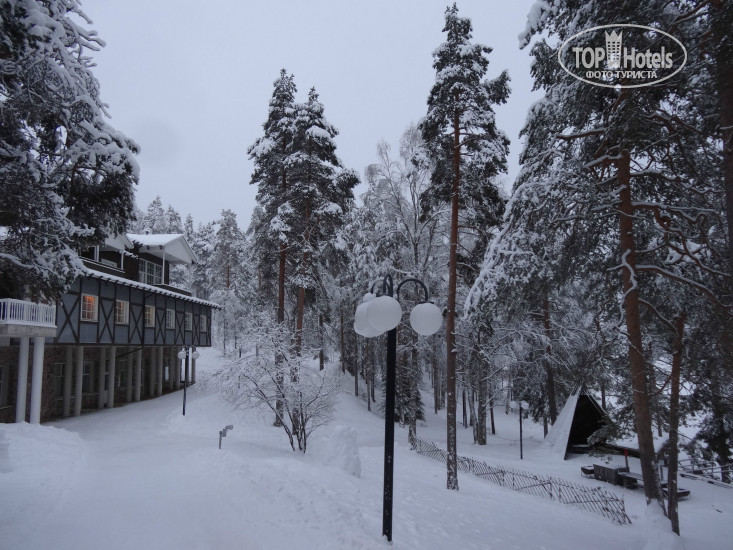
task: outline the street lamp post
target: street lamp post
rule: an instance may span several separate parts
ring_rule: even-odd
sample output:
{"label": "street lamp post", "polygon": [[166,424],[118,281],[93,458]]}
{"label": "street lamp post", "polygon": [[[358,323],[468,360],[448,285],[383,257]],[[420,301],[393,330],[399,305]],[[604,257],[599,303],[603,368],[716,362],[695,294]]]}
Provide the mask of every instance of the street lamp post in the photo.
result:
{"label": "street lamp post", "polygon": [[525,401],[510,401],[510,407],[515,408],[519,408],[519,417],[520,449],[520,459],[523,459],[523,445],[522,414],[522,410],[529,410],[529,404]]}
{"label": "street lamp post", "polygon": [[177,357],[181,360],[185,360],[184,375],[183,407],[182,413],[185,417],[186,409],[186,395],[189,377],[189,356],[194,360],[198,359],[199,355],[199,351],[196,351],[195,347],[191,346],[191,351],[189,355],[189,347],[190,346],[183,346],[183,348],[178,352]]}
{"label": "street lamp post", "polygon": [[392,519],[394,448],[394,417],[396,374],[396,345],[397,341],[396,330],[402,318],[402,309],[399,303],[399,291],[404,284],[411,282],[419,286],[424,291],[424,300],[413,308],[410,315],[410,323],[414,331],[422,335],[431,335],[438,331],[442,323],[442,314],[439,308],[430,302],[426,285],[418,279],[413,278],[405,279],[395,287],[391,275],[386,275],[381,282],[382,286],[380,296],[374,296],[375,287],[380,281],[375,282],[361,304],[357,308],[355,315],[355,331],[362,336],[372,338],[387,332],[387,373],[385,397],[385,439],[384,462],[383,519],[383,535],[392,542]]}

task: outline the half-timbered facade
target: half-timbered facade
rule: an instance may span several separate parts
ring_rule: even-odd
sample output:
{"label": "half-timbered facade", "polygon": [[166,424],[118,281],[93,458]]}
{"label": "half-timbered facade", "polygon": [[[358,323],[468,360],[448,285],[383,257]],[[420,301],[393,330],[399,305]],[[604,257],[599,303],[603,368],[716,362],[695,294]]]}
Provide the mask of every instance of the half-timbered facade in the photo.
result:
{"label": "half-timbered facade", "polygon": [[[85,270],[55,305],[44,305],[6,298],[0,300],[0,422],[24,421],[39,422],[54,418],[80,414],[87,410],[107,408],[180,389],[183,382],[182,363],[178,358],[179,350],[211,346],[211,315],[217,304],[193,297],[189,292],[170,285],[171,266],[193,264],[196,258],[182,235],[129,235],[119,235],[82,254]],[[196,377],[195,359],[192,359],[187,379],[192,383]],[[32,350],[32,373],[29,381],[28,366]]]}

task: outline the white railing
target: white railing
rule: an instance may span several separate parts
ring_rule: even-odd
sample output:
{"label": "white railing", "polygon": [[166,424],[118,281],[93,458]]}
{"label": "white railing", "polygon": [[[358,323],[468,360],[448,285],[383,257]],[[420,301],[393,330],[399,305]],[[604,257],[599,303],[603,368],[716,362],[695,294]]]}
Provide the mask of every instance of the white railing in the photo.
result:
{"label": "white railing", "polygon": [[18,324],[35,326],[56,327],[56,305],[50,305],[38,304],[27,301],[12,299],[0,299],[0,324]]}

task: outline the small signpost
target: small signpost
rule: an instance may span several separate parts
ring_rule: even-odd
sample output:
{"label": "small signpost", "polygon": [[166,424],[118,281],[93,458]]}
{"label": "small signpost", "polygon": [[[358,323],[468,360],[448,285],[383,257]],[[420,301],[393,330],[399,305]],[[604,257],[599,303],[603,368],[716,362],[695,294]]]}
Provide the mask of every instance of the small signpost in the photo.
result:
{"label": "small signpost", "polygon": [[221,449],[222,439],[224,437],[226,437],[228,431],[233,429],[233,425],[227,425],[226,427],[219,431],[219,449]]}

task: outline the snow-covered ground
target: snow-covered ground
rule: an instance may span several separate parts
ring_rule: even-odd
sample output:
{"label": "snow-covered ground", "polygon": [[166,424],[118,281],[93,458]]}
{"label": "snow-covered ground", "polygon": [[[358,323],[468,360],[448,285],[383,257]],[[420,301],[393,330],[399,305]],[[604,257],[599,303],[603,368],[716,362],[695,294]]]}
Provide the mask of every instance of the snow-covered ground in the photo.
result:
{"label": "snow-covered ground", "polygon": [[[37,427],[26,424],[0,425],[0,550],[169,549],[365,549],[390,547],[382,536],[383,419],[366,410],[366,402],[353,396],[353,379],[346,374],[335,421],[314,434],[307,455],[292,452],[282,430],[272,427],[272,416],[249,410],[233,410],[208,391],[189,391],[185,418],[181,413],[182,392]],[[445,466],[408,450],[406,429],[396,429],[393,547],[404,549],[583,549],[606,550],[675,547],[667,537],[667,524],[657,525],[647,517],[643,493],[581,478],[579,466],[599,459],[558,460],[542,446],[542,427],[524,421],[524,460],[519,461],[518,417],[496,410],[497,433],[485,448],[472,445],[471,429],[459,429],[459,454],[489,462],[556,476],[614,491],[623,496],[633,525],[618,526],[601,517],[529,495],[518,494],[467,475],[459,475],[460,492],[446,491]],[[680,503],[682,542],[687,550],[728,550],[733,539],[733,490],[685,479],[679,484],[692,490],[692,498]],[[426,393],[426,421],[419,424],[418,435],[444,447],[445,416],[435,415]],[[214,350],[206,350],[199,362],[199,372],[216,367]],[[230,423],[234,426],[218,450],[219,430]]]}

